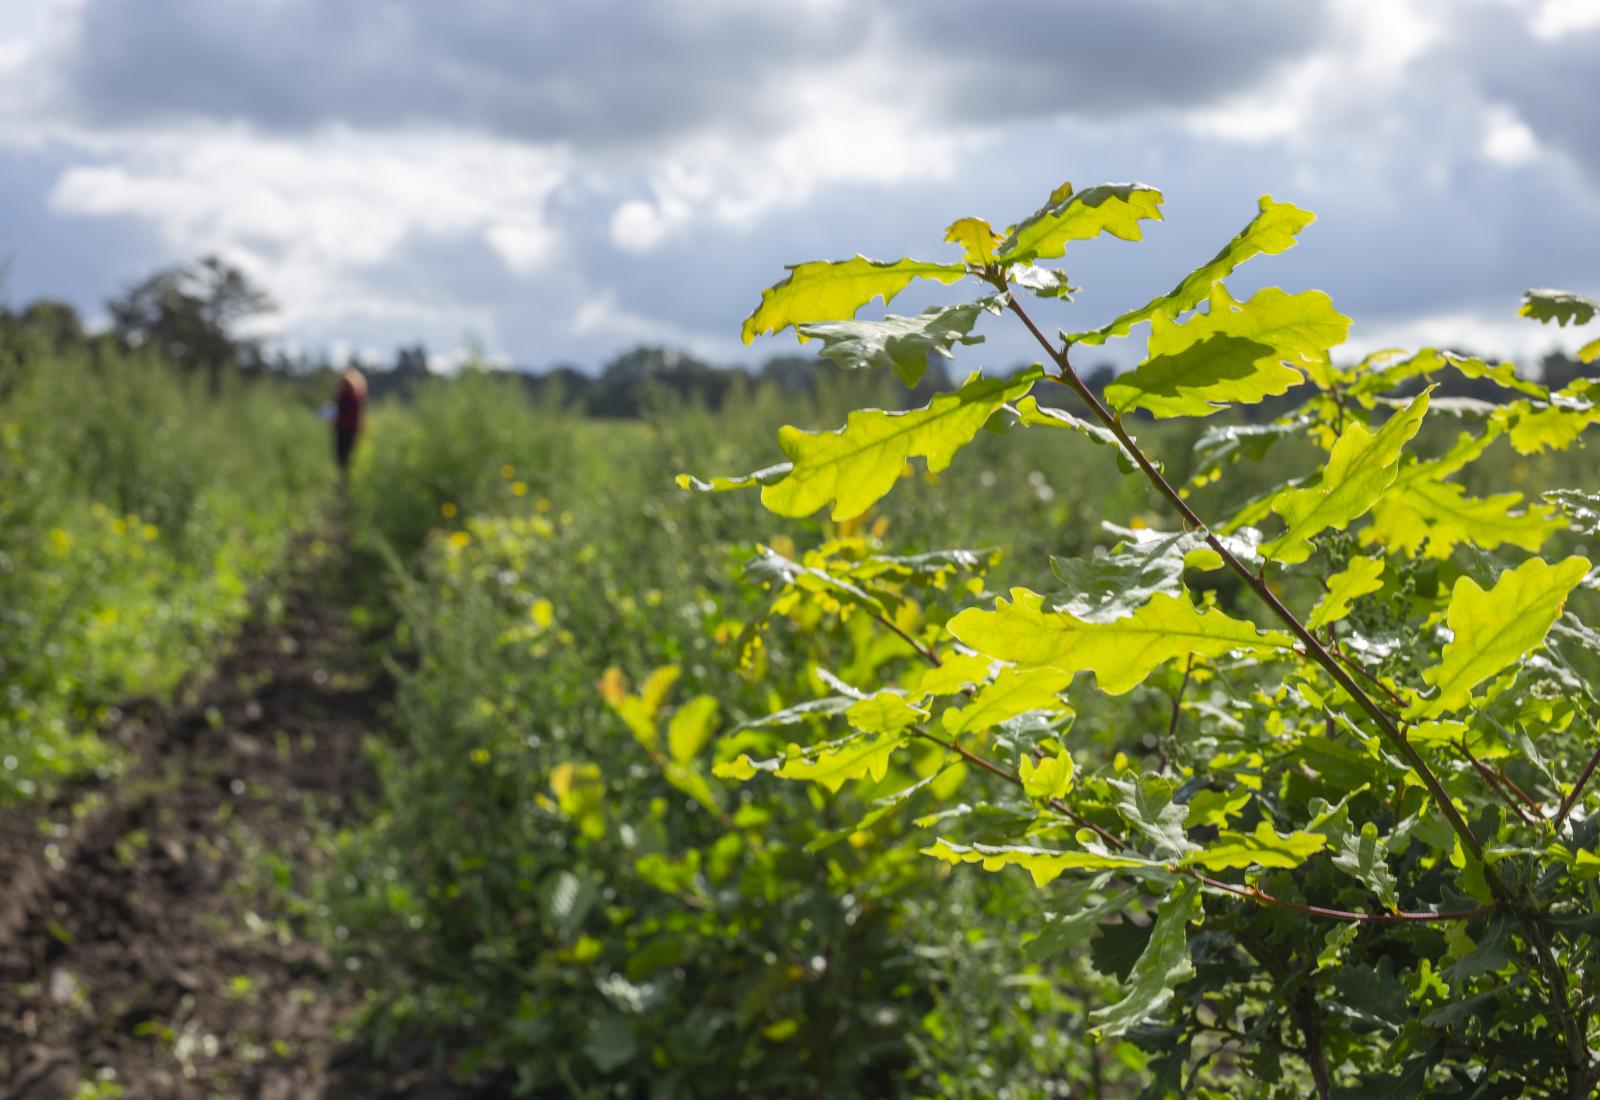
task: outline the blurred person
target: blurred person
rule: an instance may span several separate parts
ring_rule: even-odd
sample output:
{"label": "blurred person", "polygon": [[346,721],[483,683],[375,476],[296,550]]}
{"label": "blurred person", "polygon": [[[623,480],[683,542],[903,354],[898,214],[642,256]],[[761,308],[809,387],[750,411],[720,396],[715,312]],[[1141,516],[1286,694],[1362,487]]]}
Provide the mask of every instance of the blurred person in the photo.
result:
{"label": "blurred person", "polygon": [[361,426],[362,412],[367,390],[366,380],[359,370],[353,365],[342,371],[340,383],[334,402],[333,422],[336,458],[342,476],[347,477],[350,457]]}

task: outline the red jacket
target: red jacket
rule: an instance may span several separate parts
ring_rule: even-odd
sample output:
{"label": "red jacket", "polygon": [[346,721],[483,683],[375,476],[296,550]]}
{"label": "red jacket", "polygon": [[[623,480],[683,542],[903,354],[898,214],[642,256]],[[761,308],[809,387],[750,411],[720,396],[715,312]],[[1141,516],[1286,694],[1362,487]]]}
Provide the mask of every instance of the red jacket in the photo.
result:
{"label": "red jacket", "polygon": [[362,407],[365,395],[347,380],[342,381],[336,397],[336,414],[334,425],[337,430],[354,432],[360,428]]}

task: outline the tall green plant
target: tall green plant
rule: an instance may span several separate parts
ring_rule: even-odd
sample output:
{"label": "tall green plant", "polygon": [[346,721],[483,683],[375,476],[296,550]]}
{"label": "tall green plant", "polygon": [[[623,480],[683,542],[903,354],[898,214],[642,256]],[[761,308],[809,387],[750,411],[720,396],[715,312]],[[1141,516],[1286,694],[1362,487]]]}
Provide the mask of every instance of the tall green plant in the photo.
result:
{"label": "tall green plant", "polygon": [[[876,658],[822,674],[828,699],[787,699],[762,753],[745,733],[721,745],[716,775],[891,789],[853,831],[880,844],[914,843],[943,864],[1024,869],[1051,900],[1030,947],[1041,958],[1089,948],[1095,970],[1120,980],[1120,993],[1091,1014],[1097,1036],[1122,1037],[1147,1051],[1147,1094],[1588,1096],[1597,1085],[1597,854],[1595,632],[1579,616],[1592,568],[1571,544],[1600,530],[1600,497],[1578,491],[1470,496],[1456,476],[1492,448],[1524,456],[1573,446],[1600,413],[1588,378],[1555,393],[1500,364],[1441,350],[1378,353],[1346,367],[1332,359],[1350,324],[1324,293],[1267,288],[1240,300],[1224,282],[1242,262],[1289,249],[1313,215],[1267,196],[1241,233],[1166,293],[1100,324],[1048,336],[1034,310],[1071,303],[1072,288],[1056,261],[1073,242],[1106,235],[1137,242],[1162,196],[1140,183],[1058,188],[1042,208],[1002,233],[971,217],[948,228],[959,260],[806,262],[768,290],[744,326],[745,340],[790,328],[839,365],[918,379],[928,354],[953,356],[985,314],[1007,314],[1040,346],[1041,363],[1000,378],[974,372],[959,389],[906,412],[857,409],[837,431],[781,430],[784,463],[744,477],[679,480],[704,491],[758,488],[764,506],[782,516],[860,517],[892,491],[914,457],[941,472],[981,432],[1060,432],[1099,444],[1102,468],[1081,475],[1142,480],[1166,510],[1165,528],[1131,523],[1106,554],[1052,560],[1056,587],[984,597],[950,617],[923,614],[906,581],[929,561],[815,551],[799,562],[766,549],[751,567],[774,595],[745,642],[753,654],[776,624],[825,616],[877,625],[885,640]],[[1202,418],[1272,400],[1293,410],[1258,424],[1227,423],[1200,436],[1190,482],[1178,485],[1130,430],[1135,417]],[[1295,436],[1312,440],[1324,458],[1240,503],[1223,474]],[[1145,332],[1148,354],[1099,395],[1078,374],[1075,351]],[[855,318],[875,297],[887,304],[917,279],[981,292],[911,317]],[[1437,386],[1452,377],[1492,380],[1505,390],[1499,404],[1441,397]],[[1105,753],[1073,724],[1079,713],[1144,757]],[[968,776],[961,787],[925,781],[928,746]],[[1444,417],[1458,430],[1440,450],[1423,424]],[[1118,726],[1148,721],[1155,700],[1166,721],[1117,737]],[[901,805],[933,836],[895,827]]]}

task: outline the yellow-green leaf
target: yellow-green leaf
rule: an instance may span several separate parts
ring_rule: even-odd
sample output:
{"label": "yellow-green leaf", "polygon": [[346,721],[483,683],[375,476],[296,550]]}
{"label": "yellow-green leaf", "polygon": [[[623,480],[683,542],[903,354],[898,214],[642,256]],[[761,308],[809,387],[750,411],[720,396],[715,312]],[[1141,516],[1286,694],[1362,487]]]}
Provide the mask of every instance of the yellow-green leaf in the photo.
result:
{"label": "yellow-green leaf", "polygon": [[1280,363],[1271,346],[1230,335],[1215,335],[1173,353],[1153,356],[1105,388],[1105,399],[1120,413],[1142,408],[1159,418],[1212,415],[1232,403],[1254,404],[1267,396],[1281,394],[1303,379],[1299,372]]}
{"label": "yellow-green leaf", "polygon": [[1257,255],[1281,253],[1294,244],[1297,233],[1314,219],[1314,215],[1287,203],[1276,202],[1269,196],[1261,196],[1258,215],[1213,258],[1190,274],[1168,293],[1153,299],[1145,305],[1121,316],[1099,329],[1072,335],[1073,342],[1100,344],[1110,338],[1127,335],[1134,325],[1160,314],[1174,318],[1205,300],[1216,282],[1231,273],[1236,267]]}
{"label": "yellow-green leaf", "polygon": [[1553,566],[1536,557],[1503,574],[1487,592],[1469,577],[1457,578],[1445,620],[1453,636],[1443,649],[1439,665],[1424,672],[1426,682],[1438,689],[1438,695],[1411,708],[1412,717],[1435,717],[1469,703],[1473,687],[1514,664],[1540,644],[1561,612],[1567,595],[1589,571],[1589,561],[1574,555]]}
{"label": "yellow-green leaf", "polygon": [[868,733],[898,732],[926,717],[927,712],[909,703],[905,696],[885,689],[852,704],[846,712],[846,717],[853,728]]}
{"label": "yellow-green leaf", "polygon": [[1000,250],[1000,261],[1009,264],[1063,256],[1068,241],[1090,239],[1104,233],[1126,240],[1141,240],[1140,220],[1160,220],[1163,197],[1158,190],[1139,183],[1101,184],[1074,192],[1069,182],[1056,189],[1045,206],[1009,230]]}
{"label": "yellow-green leaf", "polygon": [[1230,818],[1238,815],[1254,795],[1249,788],[1241,787],[1233,790],[1214,791],[1209,789],[1196,792],[1187,804],[1185,824],[1186,828],[1205,826],[1219,828],[1225,826]]}
{"label": "yellow-green leaf", "polygon": [[760,486],[779,480],[788,474],[791,468],[791,463],[781,463],[744,475],[714,475],[704,480],[686,473],[676,475],[675,482],[680,489],[712,493],[732,491]]}
{"label": "yellow-green leaf", "polygon": [[828,747],[807,756],[792,744],[784,763],[774,773],[781,778],[815,782],[835,793],[845,782],[870,776],[874,780],[882,780],[886,773],[891,756],[904,742],[898,733],[847,740],[836,747]]}
{"label": "yellow-green leaf", "polygon": [[1506,427],[1509,440],[1516,451],[1524,455],[1540,453],[1546,450],[1563,450],[1570,446],[1589,426],[1600,421],[1600,409],[1587,402],[1564,402],[1538,406],[1523,400],[1502,406],[1495,415]]}
{"label": "yellow-green leaf", "polygon": [[956,393],[937,394],[926,407],[900,412],[866,409],[850,412],[845,427],[831,432],[808,432],[788,425],[780,431],[779,444],[794,466],[786,478],[762,488],[762,504],[779,515],[802,518],[832,503],[832,519],[845,520],[861,514],[890,490],[910,457],[925,456],[930,471],[941,471],[1000,407],[1025,395],[1043,372],[1035,366],[1010,378],[987,378],[975,372]]}
{"label": "yellow-green leaf", "polygon": [[984,684],[993,661],[984,655],[957,653],[944,657],[940,666],[926,669],[917,685],[918,690],[929,695],[945,695],[958,693],[968,686]]}
{"label": "yellow-green leaf", "polygon": [[742,338],[747,345],[762,333],[775,333],[798,323],[848,319],[875,297],[880,297],[886,305],[915,278],[930,278],[949,285],[966,275],[964,266],[957,264],[938,264],[906,259],[895,261],[874,261],[858,255],[848,261],[814,261],[789,267],[791,275],[762,293],[761,303],[743,323]]}
{"label": "yellow-green leaf", "polygon": [[604,787],[601,770],[597,764],[589,763],[576,764],[564,762],[553,766],[550,776],[550,787],[556,798],[561,813],[573,820],[583,834],[592,839],[603,837],[605,832]]}
{"label": "yellow-green leaf", "polygon": [[1036,762],[1031,755],[1024,755],[1019,759],[1018,772],[1025,793],[1031,798],[1045,800],[1062,797],[1070,791],[1073,783],[1075,769],[1073,759],[1064,748]]}
{"label": "yellow-green leaf", "polygon": [[1095,673],[1100,689],[1114,696],[1130,690],[1164,662],[1191,654],[1219,656],[1234,650],[1262,653],[1293,647],[1292,638],[1280,632],[1260,632],[1253,623],[1231,618],[1215,608],[1200,612],[1185,595],[1157,594],[1131,616],[1102,623],[1087,623],[1066,613],[1046,610],[1043,597],[1027,589],[1014,588],[1009,601],[998,599],[994,610],[966,609],[950,620],[948,630],[963,643],[983,653],[1027,667],[1049,667],[1072,673],[1087,671]]}
{"label": "yellow-green leaf", "polygon": [[961,845],[940,838],[922,852],[950,864],[977,863],[986,871],[998,871],[1009,866],[1020,866],[1029,873],[1038,887],[1045,887],[1067,870],[1102,870],[1135,867],[1159,866],[1141,858],[1093,851],[1059,851],[1019,845]]}
{"label": "yellow-green leaf", "polygon": [[679,763],[687,762],[699,753],[711,736],[718,711],[718,702],[714,697],[702,694],[679,707],[670,720],[668,728],[668,745],[670,758]]}
{"label": "yellow-green leaf", "polygon": [[1184,864],[1216,870],[1257,866],[1261,867],[1290,869],[1298,866],[1325,846],[1327,838],[1322,835],[1298,831],[1279,835],[1266,820],[1262,820],[1252,834],[1223,829],[1217,840],[1205,848],[1185,857]]}
{"label": "yellow-green leaf", "polygon": [[1023,669],[1007,668],[1001,670],[993,682],[982,687],[976,692],[970,705],[963,708],[949,708],[941,719],[948,732],[958,734],[986,730],[1018,715],[1036,710],[1071,711],[1070,707],[1060,699],[1059,693],[1070,684],[1073,674],[1053,668],[1042,667]]}
{"label": "yellow-green leaf", "polygon": [[997,251],[1001,238],[984,218],[968,217],[954,222],[947,230],[944,241],[960,245],[963,250],[963,262],[975,267],[984,267],[994,263],[998,255]]}
{"label": "yellow-green leaf", "polygon": [[1375,557],[1357,557],[1350,560],[1346,569],[1327,578],[1327,591],[1312,612],[1305,625],[1312,629],[1317,629],[1347,617],[1354,599],[1378,590],[1382,587],[1383,559]]}
{"label": "yellow-green leaf", "polygon": [[1548,504],[1525,504],[1521,494],[1513,492],[1478,498],[1466,496],[1464,487],[1456,483],[1422,478],[1405,480],[1403,474],[1400,481],[1373,506],[1371,525],[1360,533],[1362,545],[1379,544],[1414,556],[1421,552],[1425,557],[1444,560],[1458,544],[1470,543],[1486,550],[1509,544],[1536,553],[1550,536],[1567,524]]}
{"label": "yellow-green leaf", "polygon": [[1338,436],[1318,483],[1304,488],[1283,490],[1272,501],[1272,510],[1286,521],[1287,529],[1280,537],[1260,547],[1262,555],[1289,564],[1306,560],[1314,549],[1309,539],[1329,527],[1342,529],[1369,510],[1396,478],[1404,445],[1415,435],[1428,406],[1429,395],[1427,390],[1390,418],[1375,435],[1359,422],[1352,423]]}
{"label": "yellow-green leaf", "polygon": [[1579,360],[1585,363],[1590,363],[1600,360],[1600,337],[1580,347],[1577,353]]}
{"label": "yellow-green leaf", "polygon": [[1280,395],[1303,380],[1296,368],[1326,361],[1328,350],[1342,342],[1348,333],[1349,319],[1336,311],[1327,295],[1317,290],[1291,295],[1277,288],[1265,288],[1243,303],[1235,301],[1222,283],[1211,287],[1209,311],[1181,325],[1161,313],[1153,314],[1147,361],[1106,388],[1106,399],[1119,409],[1145,408],[1157,416],[1205,416],[1231,403],[1257,403],[1266,396]]}

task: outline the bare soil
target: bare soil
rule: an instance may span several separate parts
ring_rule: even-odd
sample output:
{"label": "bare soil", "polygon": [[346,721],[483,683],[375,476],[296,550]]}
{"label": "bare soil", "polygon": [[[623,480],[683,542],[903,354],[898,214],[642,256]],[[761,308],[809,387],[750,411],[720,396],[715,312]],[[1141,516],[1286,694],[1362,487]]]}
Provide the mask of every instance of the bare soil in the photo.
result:
{"label": "bare soil", "polygon": [[335,534],[302,542],[285,592],[263,603],[210,673],[169,704],[132,704],[109,733],[125,746],[131,763],[114,781],[81,787],[52,805],[0,812],[0,1096],[43,1100],[124,1097],[259,1097],[265,1100],[406,1094],[410,1086],[375,1072],[346,1032],[361,991],[335,974],[333,960],[310,939],[303,891],[328,857],[327,830],[358,820],[374,786],[361,744],[378,728],[390,688],[371,643],[351,620],[352,567]]}

